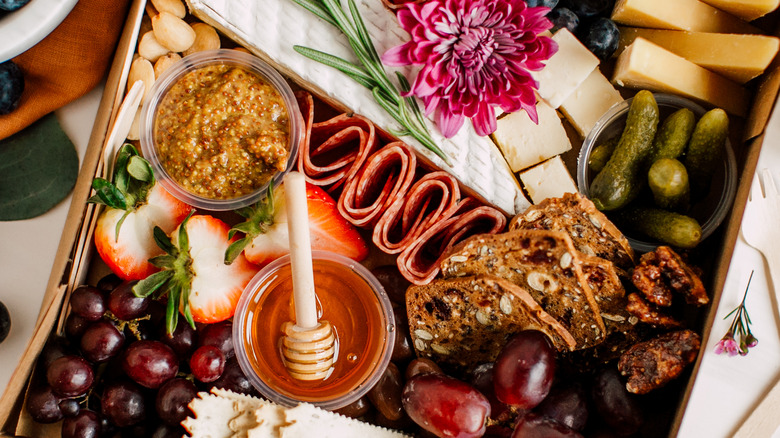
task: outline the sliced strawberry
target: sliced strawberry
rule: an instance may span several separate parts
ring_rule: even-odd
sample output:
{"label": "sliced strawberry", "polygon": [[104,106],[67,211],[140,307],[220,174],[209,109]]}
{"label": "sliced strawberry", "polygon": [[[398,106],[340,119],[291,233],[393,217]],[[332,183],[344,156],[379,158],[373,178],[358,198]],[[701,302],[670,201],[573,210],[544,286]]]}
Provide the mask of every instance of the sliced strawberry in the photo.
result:
{"label": "sliced strawberry", "polygon": [[155,243],[153,236],[153,228],[158,225],[164,232],[171,232],[187,215],[192,208],[171,195],[155,181],[148,164],[131,145],[124,145],[117,155],[117,164],[112,183],[99,178],[92,182],[97,194],[90,198],[90,202],[106,205],[97,222],[94,239],[97,251],[103,260],[116,275],[126,280],[140,280],[159,270],[148,259],[164,253]]}
{"label": "sliced strawberry", "polygon": [[[287,212],[282,185],[277,194],[270,190],[268,196],[254,208],[238,211],[249,220],[235,227],[230,232],[243,231],[247,236],[233,244],[226,255],[226,259],[230,260],[232,254],[239,254],[242,248],[246,257],[250,262],[262,266],[289,252],[289,239],[287,221]],[[353,225],[341,216],[337,209],[336,202],[322,188],[307,183],[306,187],[310,232],[312,249],[332,251],[360,262],[368,256],[368,246]]]}
{"label": "sliced strawberry", "polygon": [[175,328],[177,319],[176,310],[180,311],[188,322],[213,323],[225,320],[233,316],[238,301],[244,288],[259,269],[240,255],[229,265],[225,264],[224,255],[229,245],[237,239],[228,237],[230,226],[218,219],[207,215],[196,215],[186,218],[178,228],[172,232],[173,240],[169,239],[160,228],[156,228],[154,236],[157,243],[168,254],[156,257],[151,261],[162,270],[137,283],[133,290],[139,296],[147,296],[153,293],[156,298],[168,294],[167,330],[171,334]]}

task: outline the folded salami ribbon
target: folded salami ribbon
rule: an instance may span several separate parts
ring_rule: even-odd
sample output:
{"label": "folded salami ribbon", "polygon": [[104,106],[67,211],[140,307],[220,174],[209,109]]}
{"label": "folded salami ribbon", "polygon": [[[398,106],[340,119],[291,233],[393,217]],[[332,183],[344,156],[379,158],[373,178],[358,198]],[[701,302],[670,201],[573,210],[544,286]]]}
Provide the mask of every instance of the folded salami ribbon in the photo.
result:
{"label": "folded salami ribbon", "polygon": [[487,206],[481,206],[472,198],[465,198],[459,205],[457,211],[451,216],[437,222],[423,233],[397,256],[397,266],[401,274],[412,283],[419,285],[427,284],[439,273],[441,261],[452,247],[470,236],[483,233],[494,234],[502,231],[506,224],[506,217],[497,209]]}
{"label": "folded salami ribbon", "polygon": [[413,182],[417,168],[417,159],[413,150],[403,142],[397,141],[388,144],[370,156],[357,175],[346,183],[338,202],[339,211],[347,220],[359,227],[367,227],[374,226],[380,218],[396,200],[404,198]]}
{"label": "folded salami ribbon", "polygon": [[304,117],[306,133],[300,147],[298,165],[298,170],[306,175],[309,182],[316,185],[325,187],[329,192],[333,192],[352,179],[363,165],[368,156],[379,147],[375,126],[363,116],[343,114],[322,122],[314,123],[314,106],[312,97],[309,93],[301,92],[296,95],[302,113]]}
{"label": "folded salami ribbon", "polygon": [[405,196],[397,198],[395,202],[391,204],[380,218],[373,230],[372,240],[377,247],[388,254],[393,254],[401,252],[428,228],[441,219],[451,216],[456,210],[461,199],[459,186],[457,180],[445,171],[437,171],[424,175],[414,183]]}

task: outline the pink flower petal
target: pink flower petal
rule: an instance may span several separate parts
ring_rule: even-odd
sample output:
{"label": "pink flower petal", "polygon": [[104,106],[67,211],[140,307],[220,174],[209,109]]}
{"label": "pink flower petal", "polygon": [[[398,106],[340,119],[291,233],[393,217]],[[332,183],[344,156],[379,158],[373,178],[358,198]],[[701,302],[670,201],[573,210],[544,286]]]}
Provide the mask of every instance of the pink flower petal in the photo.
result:
{"label": "pink flower petal", "polygon": [[440,108],[437,114],[437,124],[445,138],[450,138],[454,136],[464,123],[465,118],[461,115],[451,113],[449,110]]}

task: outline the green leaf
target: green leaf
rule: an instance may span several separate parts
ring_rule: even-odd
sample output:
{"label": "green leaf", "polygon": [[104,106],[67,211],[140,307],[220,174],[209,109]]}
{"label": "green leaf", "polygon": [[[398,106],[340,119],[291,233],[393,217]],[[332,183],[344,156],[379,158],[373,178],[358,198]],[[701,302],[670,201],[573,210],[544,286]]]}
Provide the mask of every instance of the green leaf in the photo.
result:
{"label": "green leaf", "polygon": [[227,249],[225,254],[224,263],[230,265],[241,253],[248,244],[251,243],[252,239],[253,238],[245,237],[230,244]]}
{"label": "green leaf", "polygon": [[174,256],[167,254],[164,255],[156,256],[149,259],[149,262],[154,266],[160,268],[165,268],[170,269],[174,268],[174,262],[177,260]]}
{"label": "green leaf", "polygon": [[150,275],[144,279],[139,281],[132,289],[133,293],[138,297],[147,297],[164,286],[174,275],[173,271],[161,271]]}
{"label": "green leaf", "polygon": [[168,334],[172,334],[175,330],[177,325],[178,319],[179,296],[181,291],[181,287],[178,283],[174,281],[169,290],[168,295],[168,299],[166,311],[166,330]]}
{"label": "green leaf", "polygon": [[182,304],[183,312],[185,319],[190,325],[195,330],[195,323],[192,316],[190,306],[189,300],[189,296],[191,291],[191,284],[186,283],[182,285],[181,300]]}
{"label": "green leaf", "polygon": [[348,5],[356,31],[362,45],[372,61],[381,65],[381,60],[373,44],[359,11],[356,6],[354,0],[349,0]]}
{"label": "green leaf", "polygon": [[127,167],[128,173],[137,180],[147,183],[154,183],[154,176],[150,163],[140,156],[134,156],[130,158]]}
{"label": "green leaf", "polygon": [[122,192],[116,188],[113,184],[106,180],[101,178],[95,178],[92,183],[92,187],[97,193],[88,201],[100,204],[106,205],[110,207],[122,210],[127,210],[127,205],[126,198]]}
{"label": "green leaf", "polygon": [[125,212],[117,223],[115,229],[115,239],[118,243],[120,231],[123,224],[126,219],[131,212],[129,211],[125,211]]}
{"label": "green leaf", "polygon": [[75,184],[79,168],[79,158],[74,146],[57,122],[56,116],[52,113],[46,116],[22,131],[0,142],[0,221],[7,221],[27,219],[41,215],[60,203],[71,191]]}
{"label": "green leaf", "polygon": [[180,225],[178,229],[178,236],[177,243],[178,251],[185,254],[189,253],[189,244],[188,235],[186,230],[186,226],[189,220],[192,216],[194,214],[194,210],[192,210]]}
{"label": "green leaf", "polygon": [[156,226],[153,231],[153,236],[155,241],[160,248],[168,254],[174,257],[178,257],[178,252],[177,248],[173,245],[171,240],[166,234],[160,227]]}

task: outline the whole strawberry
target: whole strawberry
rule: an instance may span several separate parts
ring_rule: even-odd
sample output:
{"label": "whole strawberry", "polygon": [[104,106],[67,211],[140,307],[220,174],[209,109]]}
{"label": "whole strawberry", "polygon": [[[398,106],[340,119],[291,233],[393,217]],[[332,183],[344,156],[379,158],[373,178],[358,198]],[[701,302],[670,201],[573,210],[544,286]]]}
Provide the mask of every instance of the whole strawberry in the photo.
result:
{"label": "whole strawberry", "polygon": [[153,235],[154,228],[159,227],[166,232],[171,232],[193,208],[169,194],[161,185],[156,183],[151,167],[132,145],[124,144],[117,154],[113,175],[113,182],[100,178],[95,178],[92,185],[96,193],[88,202],[107,206],[98,219],[94,236],[95,245],[100,256],[113,272],[124,280],[140,280],[159,270],[148,260],[164,252],[156,244]]}

